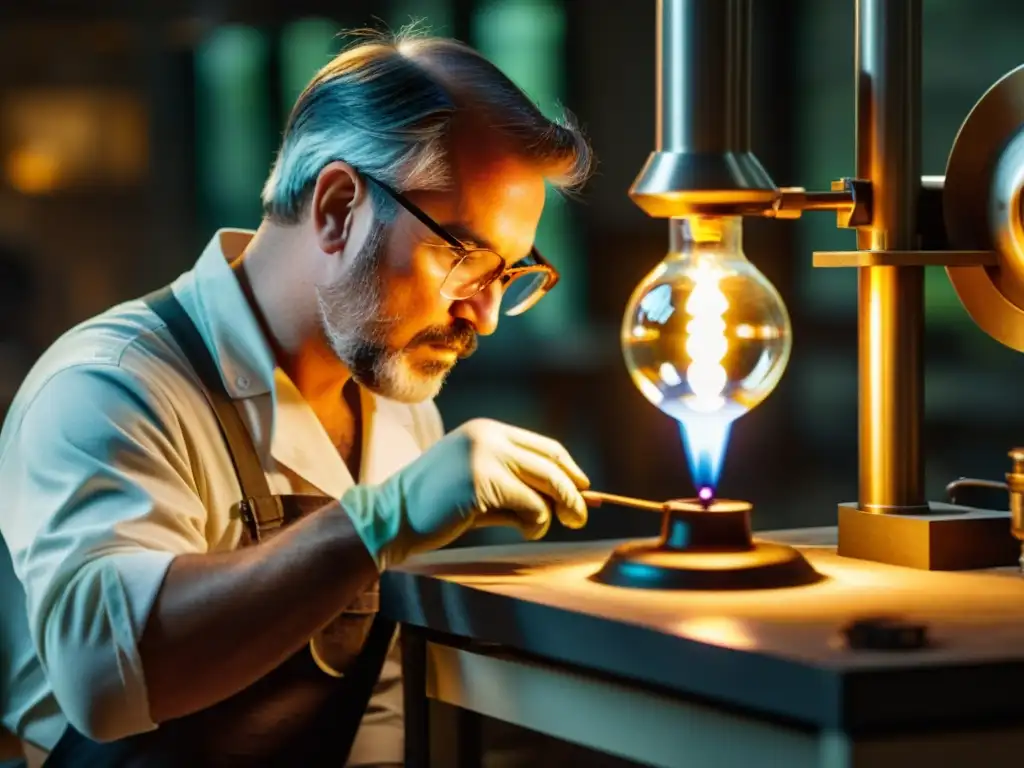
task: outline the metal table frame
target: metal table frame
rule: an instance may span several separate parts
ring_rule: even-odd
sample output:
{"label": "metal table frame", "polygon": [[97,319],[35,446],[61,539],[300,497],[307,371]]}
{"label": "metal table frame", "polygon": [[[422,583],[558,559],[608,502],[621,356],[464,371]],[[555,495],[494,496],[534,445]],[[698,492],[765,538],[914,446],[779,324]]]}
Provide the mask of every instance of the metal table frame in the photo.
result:
{"label": "metal table frame", "polygon": [[[871,676],[866,687],[852,684],[833,688],[834,678],[804,678],[744,664],[743,654],[722,656],[710,646],[707,653],[692,654],[680,645],[679,664],[714,664],[716,680],[735,676],[757,685],[793,686],[795,716],[735,702],[764,700],[760,695],[711,696],[672,682],[670,671],[663,689],[641,675],[619,676],[610,667],[636,670],[645,652],[672,656],[669,645],[655,648],[637,635],[616,632],[614,620],[599,632],[611,648],[639,656],[611,664],[608,645],[599,654],[565,647],[560,638],[571,644],[597,633],[591,625],[559,621],[557,613],[533,603],[480,591],[418,566],[387,575],[384,584],[388,596],[382,605],[401,623],[406,738],[405,753],[407,768],[478,768],[483,762],[482,722],[485,716],[604,753],[660,768],[687,766],[732,768],[741,765],[831,768],[905,768],[912,765],[1016,768],[1024,751],[1024,719],[1016,716],[1014,688],[1024,675],[1016,642],[990,666],[975,667],[969,658],[934,672],[894,667],[887,674]],[[544,642],[528,641],[508,629],[519,621],[543,628]],[[455,717],[431,724],[430,699],[456,707]],[[849,721],[806,707],[819,700],[855,713]],[[957,690],[969,692],[974,702],[961,705],[963,717],[944,711],[945,703],[963,700]],[[1005,628],[1020,622],[1018,608],[1000,600],[1008,612]],[[549,648],[563,655],[556,659],[537,649]],[[1003,648],[1008,638],[991,642]],[[916,707],[904,714],[901,706]]]}
{"label": "metal table frame", "polygon": [[529,659],[504,649],[470,649],[463,640],[408,625],[402,627],[406,725],[405,764],[408,768],[440,768],[431,761],[429,698],[460,708],[450,730],[444,734],[454,757],[442,768],[479,768],[482,764],[481,714],[599,751],[660,768],[690,766],[731,768],[742,765],[833,768],[905,768],[910,765],[1016,767],[1024,750],[1024,726],[975,730],[880,734],[870,737],[854,737],[840,731],[812,730],[793,723],[776,722],[695,699],[687,699],[537,659]]}

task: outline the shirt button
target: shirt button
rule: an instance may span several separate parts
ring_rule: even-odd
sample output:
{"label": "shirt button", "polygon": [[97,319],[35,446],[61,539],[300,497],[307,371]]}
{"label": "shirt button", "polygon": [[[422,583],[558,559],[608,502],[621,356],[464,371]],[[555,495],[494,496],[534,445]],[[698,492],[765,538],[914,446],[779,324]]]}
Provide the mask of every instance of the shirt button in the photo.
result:
{"label": "shirt button", "polygon": [[249,378],[243,375],[237,377],[235,381],[236,385],[240,390],[244,390],[248,388],[250,384]]}

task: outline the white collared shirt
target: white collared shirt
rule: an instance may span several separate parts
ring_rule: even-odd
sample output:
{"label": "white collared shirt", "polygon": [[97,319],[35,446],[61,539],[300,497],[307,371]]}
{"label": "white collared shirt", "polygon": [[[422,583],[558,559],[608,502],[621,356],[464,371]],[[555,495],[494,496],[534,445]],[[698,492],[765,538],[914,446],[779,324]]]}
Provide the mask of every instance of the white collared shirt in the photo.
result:
{"label": "white collared shirt", "polygon": [[[121,305],[70,330],[49,349],[31,371],[15,399],[0,434],[0,715],[4,726],[43,749],[52,749],[69,721],[88,734],[109,739],[153,729],[137,644],[170,562],[177,554],[231,551],[239,544],[242,523],[228,514],[241,495],[231,460],[204,393],[161,320],[140,300]],[[212,240],[193,269],[176,280],[172,289],[213,353],[226,387],[247,422],[275,493],[314,492],[338,498],[355,482],[316,416],[286,375],[279,369],[228,263],[243,251],[252,233],[223,230]],[[364,431],[360,483],[378,483],[416,457],[443,434],[439,413],[432,402],[409,406],[362,392]],[[353,761],[402,763],[400,670],[392,660],[386,667],[353,751]]]}

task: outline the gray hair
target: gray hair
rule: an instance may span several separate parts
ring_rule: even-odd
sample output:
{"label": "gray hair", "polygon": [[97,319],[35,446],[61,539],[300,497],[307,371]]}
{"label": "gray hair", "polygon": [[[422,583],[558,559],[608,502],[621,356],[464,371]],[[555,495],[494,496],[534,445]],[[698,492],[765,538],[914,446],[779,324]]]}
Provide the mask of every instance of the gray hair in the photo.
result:
{"label": "gray hair", "polygon": [[[490,62],[468,46],[451,39],[423,37],[407,32],[389,38],[374,34],[339,54],[317,73],[299,97],[289,117],[279,152],[262,194],[264,214],[273,221],[286,224],[301,221],[320,172],[331,161],[343,161],[397,190],[444,190],[451,184],[446,142],[453,117],[461,111],[483,118],[483,125],[500,133],[514,154],[550,171],[546,180],[565,193],[579,188],[591,173],[591,147],[568,111],[555,121],[547,118],[519,87]],[[386,219],[392,202],[372,184],[368,186],[376,211]]]}

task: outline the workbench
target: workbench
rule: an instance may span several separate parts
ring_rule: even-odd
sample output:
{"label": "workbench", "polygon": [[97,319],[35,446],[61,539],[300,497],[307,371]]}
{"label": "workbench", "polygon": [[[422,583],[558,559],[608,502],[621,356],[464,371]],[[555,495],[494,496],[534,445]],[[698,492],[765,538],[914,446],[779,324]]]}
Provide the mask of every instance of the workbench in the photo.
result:
{"label": "workbench", "polygon": [[[1024,752],[1024,581],[1015,568],[976,572],[929,572],[838,557],[834,527],[758,534],[757,539],[795,544],[827,579],[807,587],[745,592],[663,592],[609,587],[589,580],[617,542],[494,546],[438,551],[384,574],[381,610],[402,625],[405,684],[407,768],[425,768],[430,762],[428,697],[459,707],[458,766],[465,768],[479,762],[479,714],[651,766],[767,766],[841,768],[935,766],[1019,767]],[[898,617],[924,625],[931,643],[921,650],[851,651],[842,632],[851,621],[876,616]]]}

